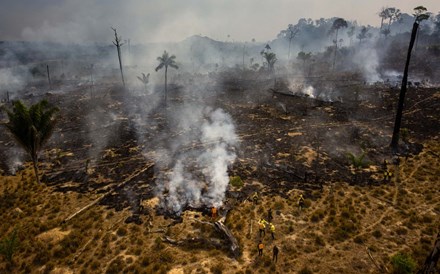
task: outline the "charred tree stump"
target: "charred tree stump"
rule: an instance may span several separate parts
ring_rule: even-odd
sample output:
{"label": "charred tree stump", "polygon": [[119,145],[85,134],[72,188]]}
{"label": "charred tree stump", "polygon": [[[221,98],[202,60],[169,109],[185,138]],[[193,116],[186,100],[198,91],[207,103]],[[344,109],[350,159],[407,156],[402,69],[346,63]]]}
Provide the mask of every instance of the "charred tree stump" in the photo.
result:
{"label": "charred tree stump", "polygon": [[227,225],[224,224],[226,213],[224,217],[214,223],[217,230],[218,230],[226,237],[230,244],[230,245],[229,249],[234,257],[234,258],[238,258],[240,254],[240,248],[238,242],[231,232],[226,226]]}

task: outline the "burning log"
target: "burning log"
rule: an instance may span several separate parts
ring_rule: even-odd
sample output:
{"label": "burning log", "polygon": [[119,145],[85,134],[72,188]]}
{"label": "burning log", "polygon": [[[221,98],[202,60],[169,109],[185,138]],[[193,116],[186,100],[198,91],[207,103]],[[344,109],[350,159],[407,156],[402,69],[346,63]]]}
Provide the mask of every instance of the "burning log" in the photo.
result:
{"label": "burning log", "polygon": [[65,223],[69,221],[75,217],[88,209],[98,203],[105,198],[109,196],[114,194],[115,191],[120,189],[125,186],[125,185],[144,173],[154,166],[154,164],[151,164],[138,171],[130,176],[125,180],[117,185],[113,185],[108,192],[102,195],[84,207],[80,209],[76,212],[72,214],[68,217],[61,222]]}

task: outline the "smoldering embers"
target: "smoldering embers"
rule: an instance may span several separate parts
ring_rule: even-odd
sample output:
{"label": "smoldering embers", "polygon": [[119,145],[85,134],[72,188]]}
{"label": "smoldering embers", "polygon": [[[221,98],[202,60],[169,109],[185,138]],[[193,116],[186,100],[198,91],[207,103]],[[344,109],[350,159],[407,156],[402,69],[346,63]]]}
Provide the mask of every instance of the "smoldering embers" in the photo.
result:
{"label": "smoldering embers", "polygon": [[161,203],[161,207],[176,214],[180,214],[185,206],[189,205],[193,207],[208,206],[221,207],[229,181],[229,177],[227,171],[228,165],[232,164],[236,158],[235,150],[238,143],[238,139],[235,131],[235,127],[231,118],[224,110],[220,109],[213,110],[209,108],[205,108],[200,112],[204,119],[196,119],[199,129],[198,134],[192,136],[199,145],[192,148],[191,151],[180,154],[166,180],[160,190]]}

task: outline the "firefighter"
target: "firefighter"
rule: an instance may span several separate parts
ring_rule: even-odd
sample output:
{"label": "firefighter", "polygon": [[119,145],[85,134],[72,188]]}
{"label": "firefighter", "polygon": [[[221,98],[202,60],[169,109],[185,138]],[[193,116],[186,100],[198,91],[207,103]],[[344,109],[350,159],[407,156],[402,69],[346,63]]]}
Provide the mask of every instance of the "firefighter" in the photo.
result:
{"label": "firefighter", "polygon": [[217,216],[217,208],[213,206],[211,209],[212,217],[212,219],[215,219]]}
{"label": "firefighter", "polygon": [[392,175],[393,175],[391,171],[387,170],[385,170],[384,175],[384,182],[390,182]]}
{"label": "firefighter", "polygon": [[271,222],[273,218],[272,214],[272,210],[273,209],[269,208],[268,213],[268,221]]}
{"label": "firefighter", "polygon": [[258,246],[257,246],[258,248],[259,256],[262,256],[263,254],[264,245],[260,239]]}
{"label": "firefighter", "polygon": [[275,227],[271,222],[269,225],[271,234],[273,241],[275,238],[274,234],[275,232]]}
{"label": "firefighter", "polygon": [[278,255],[279,251],[278,247],[275,245],[274,244],[273,251],[273,261],[277,262]]}
{"label": "firefighter", "polygon": [[265,236],[266,222],[264,219],[260,219],[259,224],[259,235],[261,239],[262,236],[263,234],[263,238]]}
{"label": "firefighter", "polygon": [[304,202],[304,198],[302,194],[300,194],[300,196],[298,200],[298,205],[300,210],[301,210],[303,209],[305,205]]}

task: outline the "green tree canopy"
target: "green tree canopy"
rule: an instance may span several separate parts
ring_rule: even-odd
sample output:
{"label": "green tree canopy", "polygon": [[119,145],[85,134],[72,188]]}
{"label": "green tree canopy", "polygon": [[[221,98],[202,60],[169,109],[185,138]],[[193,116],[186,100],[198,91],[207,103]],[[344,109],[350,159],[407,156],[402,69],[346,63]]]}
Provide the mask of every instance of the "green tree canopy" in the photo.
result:
{"label": "green tree canopy", "polygon": [[23,147],[27,153],[31,156],[36,178],[38,183],[40,182],[38,174],[38,154],[43,145],[46,143],[52,134],[56,123],[58,108],[49,105],[47,101],[43,100],[27,108],[20,100],[14,102],[11,110],[4,108],[8,116],[9,120],[5,125],[12,135],[15,138],[19,145]]}

